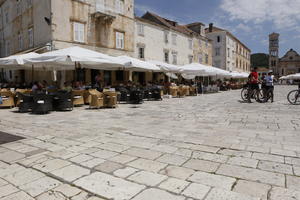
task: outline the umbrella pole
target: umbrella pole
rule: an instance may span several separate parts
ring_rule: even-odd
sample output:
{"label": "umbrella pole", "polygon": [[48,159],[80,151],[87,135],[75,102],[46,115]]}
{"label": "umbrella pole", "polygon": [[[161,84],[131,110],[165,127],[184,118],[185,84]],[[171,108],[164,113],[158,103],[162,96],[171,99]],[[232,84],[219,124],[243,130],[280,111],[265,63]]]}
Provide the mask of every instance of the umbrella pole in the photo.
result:
{"label": "umbrella pole", "polygon": [[32,63],[32,81],[31,81],[33,84],[34,80],[34,65]]}

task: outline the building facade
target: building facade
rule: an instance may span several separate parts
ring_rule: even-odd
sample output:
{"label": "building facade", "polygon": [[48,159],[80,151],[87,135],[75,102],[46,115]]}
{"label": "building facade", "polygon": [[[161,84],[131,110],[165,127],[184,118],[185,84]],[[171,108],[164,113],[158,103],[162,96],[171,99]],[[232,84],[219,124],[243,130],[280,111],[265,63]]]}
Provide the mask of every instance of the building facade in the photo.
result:
{"label": "building facade", "polygon": [[[0,3],[0,16],[1,22],[0,29],[1,57],[3,57],[18,53],[23,53],[31,51],[42,52],[64,48],[76,45],[94,50],[114,56],[123,55],[134,56],[134,34],[135,30],[134,15],[134,0],[38,0],[2,0]],[[80,78],[87,82],[92,82],[96,73],[93,69],[74,73],[69,71],[67,76],[70,80]],[[101,72],[106,80],[110,82],[116,81],[116,76],[115,72]],[[42,79],[47,79],[48,75],[40,74],[36,76]],[[31,79],[31,73],[27,73],[26,78]]]}
{"label": "building facade", "polygon": [[212,65],[212,46],[208,38],[205,37],[204,24],[200,23],[196,23],[188,25],[180,25],[176,22],[163,18],[153,13],[148,12],[143,17],[136,17],[136,32],[135,36],[136,40],[135,51],[135,56],[140,59],[145,60],[155,60],[176,65],[183,65],[195,62],[207,65]]}
{"label": "building facade", "polygon": [[213,61],[213,66],[229,71],[250,72],[250,60],[251,50],[241,42],[232,34],[229,31],[213,26],[213,24],[210,24],[208,29],[207,27],[206,32],[207,37],[213,41],[213,49],[212,53]]}
{"label": "building facade", "polygon": [[278,75],[280,76],[284,76],[297,73],[300,73],[300,56],[295,50],[291,49],[283,56],[283,57],[279,59],[278,70]]}

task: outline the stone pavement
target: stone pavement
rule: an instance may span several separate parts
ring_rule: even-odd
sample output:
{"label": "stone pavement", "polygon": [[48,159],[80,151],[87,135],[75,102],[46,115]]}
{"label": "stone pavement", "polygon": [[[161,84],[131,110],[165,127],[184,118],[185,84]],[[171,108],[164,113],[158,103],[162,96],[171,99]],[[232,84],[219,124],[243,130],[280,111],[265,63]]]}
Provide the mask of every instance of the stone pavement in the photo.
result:
{"label": "stone pavement", "polygon": [[180,99],[167,99],[161,102],[147,102],[141,105],[121,105],[116,109],[90,110],[85,107],[77,108],[72,112],[57,112],[42,116],[16,113],[11,110],[0,110],[0,131],[25,137],[26,139],[11,143],[0,145],[0,200],[99,200],[103,199],[128,200],[275,200],[300,200],[300,107],[289,105],[286,99],[287,92],[296,86],[276,86],[275,103],[261,104],[257,103],[247,104],[240,101],[240,90]]}

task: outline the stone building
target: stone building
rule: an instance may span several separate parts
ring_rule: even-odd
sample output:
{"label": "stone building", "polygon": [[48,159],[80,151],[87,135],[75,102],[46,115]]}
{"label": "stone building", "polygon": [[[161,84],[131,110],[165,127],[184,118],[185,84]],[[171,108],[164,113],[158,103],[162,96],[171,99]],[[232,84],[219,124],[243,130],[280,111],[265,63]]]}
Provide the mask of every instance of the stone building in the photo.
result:
{"label": "stone building", "polygon": [[295,50],[291,49],[283,56],[283,57],[279,59],[278,70],[279,76],[285,76],[290,74],[299,73],[300,73],[300,56]]}
{"label": "stone building", "polygon": [[[94,50],[114,56],[123,55],[133,56],[134,52],[134,0],[36,0],[0,0],[0,17],[1,21],[0,30],[1,57],[7,56],[18,53],[23,53],[31,51],[42,52],[64,48],[76,45]],[[68,72],[66,77],[70,80],[76,79],[80,79],[88,82],[92,82],[97,71],[93,70],[78,70],[75,72]],[[115,82],[117,78],[116,73],[118,73],[118,78],[123,80],[126,75],[118,72],[102,72],[105,82]],[[37,75],[40,79],[50,79],[48,74],[45,73]],[[26,78],[31,80],[31,73],[26,73]]]}
{"label": "stone building", "polygon": [[207,37],[213,41],[213,66],[229,71],[250,72],[250,60],[251,50],[245,45],[236,37],[233,34],[226,30],[214,26],[210,23],[209,28],[206,28],[206,33]]}
{"label": "stone building", "polygon": [[274,74],[278,76],[280,74],[279,71],[279,36],[281,36],[277,33],[273,33],[269,35],[269,68],[273,70]]}

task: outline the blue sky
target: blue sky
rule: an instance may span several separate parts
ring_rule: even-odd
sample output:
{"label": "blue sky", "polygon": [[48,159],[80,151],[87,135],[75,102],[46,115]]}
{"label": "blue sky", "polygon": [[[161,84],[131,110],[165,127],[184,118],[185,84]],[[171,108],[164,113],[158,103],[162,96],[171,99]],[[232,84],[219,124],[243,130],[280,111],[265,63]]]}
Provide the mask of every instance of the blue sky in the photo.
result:
{"label": "blue sky", "polygon": [[277,32],[280,33],[280,55],[283,56],[289,49],[294,48],[300,55],[300,0],[135,0],[135,11],[137,16],[140,16],[147,11],[155,12],[161,16],[180,22],[181,24],[185,24],[200,21],[207,25],[212,22],[217,26],[224,28],[230,31],[251,49],[253,53],[268,53],[268,35],[273,32]]}

